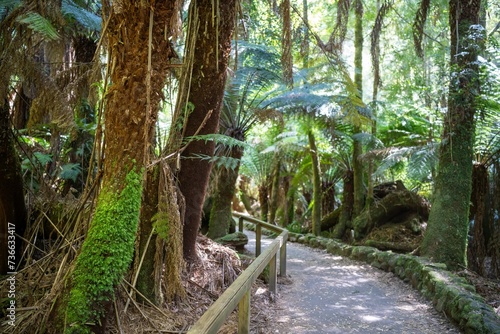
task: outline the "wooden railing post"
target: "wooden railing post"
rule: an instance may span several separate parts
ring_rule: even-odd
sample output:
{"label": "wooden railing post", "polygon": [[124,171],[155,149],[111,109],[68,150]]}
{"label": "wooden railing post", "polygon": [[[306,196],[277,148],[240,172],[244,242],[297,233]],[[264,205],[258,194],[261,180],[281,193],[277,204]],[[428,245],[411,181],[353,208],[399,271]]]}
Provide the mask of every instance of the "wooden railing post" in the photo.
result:
{"label": "wooden railing post", "polygon": [[280,248],[280,276],[282,277],[286,277],[286,258],[287,246],[286,248],[287,243],[285,240]]}
{"label": "wooden railing post", "polygon": [[256,249],[255,253],[257,258],[261,253],[261,242],[262,232],[262,228],[261,224],[256,224]]}
{"label": "wooden railing post", "polygon": [[277,290],[277,259],[275,254],[270,261],[269,264],[269,289],[272,294],[275,295]]}
{"label": "wooden railing post", "polygon": [[249,333],[250,323],[250,313],[251,309],[250,305],[250,298],[251,300],[250,291],[252,290],[248,290],[239,302],[238,311],[238,334],[247,334]]}
{"label": "wooden railing post", "polygon": [[243,232],[244,228],[244,219],[241,215],[238,220],[239,232]]}

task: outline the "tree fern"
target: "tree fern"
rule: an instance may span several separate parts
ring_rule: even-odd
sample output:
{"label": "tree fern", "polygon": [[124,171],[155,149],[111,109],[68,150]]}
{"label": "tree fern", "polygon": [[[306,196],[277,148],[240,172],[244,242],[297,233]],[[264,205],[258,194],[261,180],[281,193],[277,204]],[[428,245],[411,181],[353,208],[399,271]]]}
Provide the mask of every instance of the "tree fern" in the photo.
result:
{"label": "tree fern", "polygon": [[101,28],[101,17],[97,15],[85,8],[79,5],[75,2],[71,0],[63,0],[61,9],[62,13],[65,18],[70,18],[74,20],[84,28],[89,30],[99,32]]}
{"label": "tree fern", "polygon": [[27,25],[31,29],[36,32],[42,35],[45,39],[52,40],[59,40],[60,36],[56,29],[49,20],[39,14],[35,12],[27,12],[16,19],[19,23]]}

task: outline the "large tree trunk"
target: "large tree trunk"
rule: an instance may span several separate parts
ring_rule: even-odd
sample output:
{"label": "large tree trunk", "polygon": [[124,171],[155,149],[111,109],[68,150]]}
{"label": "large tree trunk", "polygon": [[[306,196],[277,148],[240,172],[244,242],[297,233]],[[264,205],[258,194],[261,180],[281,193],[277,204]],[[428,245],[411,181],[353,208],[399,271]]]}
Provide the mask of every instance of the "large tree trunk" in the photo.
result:
{"label": "large tree trunk", "polygon": [[341,239],[344,235],[346,229],[351,221],[353,213],[354,201],[354,174],[352,170],[347,170],[344,177],[343,201],[342,205],[339,219],[339,223],[335,227],[333,233],[333,238]]}
{"label": "large tree trunk", "polygon": [[429,209],[427,203],[418,195],[407,190],[399,190],[390,193],[382,199],[373,203],[372,205],[361,212],[362,213],[353,219],[352,224],[355,234],[355,239],[360,239],[367,235],[371,230],[384,224],[403,222],[405,217],[412,215],[418,216],[423,221],[427,220],[429,213]]}
{"label": "large tree trunk", "polygon": [[[0,136],[0,239],[0,275],[4,275],[10,272],[16,272],[18,264],[20,263],[23,243],[21,237],[23,236],[27,223],[27,217],[24,196],[23,183],[19,158],[15,149],[9,114],[9,106],[8,102],[5,98],[7,92],[3,90],[0,94]],[[2,80],[2,83],[7,82]]]}
{"label": "large tree trunk", "polygon": [[321,206],[322,202],[321,197],[321,184],[320,167],[318,153],[314,136],[312,131],[308,131],[309,152],[311,156],[312,161],[313,175],[313,196],[312,219],[312,231],[315,235],[319,235],[321,231]]}
{"label": "large tree trunk", "polygon": [[[362,101],[363,95],[363,79],[362,74],[363,66],[362,68],[363,58],[362,56],[363,52],[363,29],[362,25],[363,19],[363,4],[361,0],[355,0],[354,6],[356,15],[355,26],[355,53],[354,66],[355,70],[354,79],[355,84],[358,91],[359,97]],[[353,167],[354,187],[354,201],[353,214],[356,216],[361,212],[364,206],[365,190],[363,180],[363,166],[360,157],[362,153],[362,144],[360,140],[355,137],[353,143],[353,159],[352,163]],[[361,133],[361,127],[358,125],[354,125],[354,135]]]}
{"label": "large tree trunk", "polygon": [[277,209],[278,211],[279,196],[279,192],[281,176],[281,161],[277,153],[276,156],[276,162],[274,167],[274,171],[272,177],[272,184],[270,197],[269,210],[269,221],[271,224],[275,224]]}
{"label": "large tree trunk", "polygon": [[[236,8],[236,2],[232,0],[225,1],[197,0],[190,3],[194,7],[189,11],[197,16],[197,23],[199,28],[194,30],[188,40],[189,45],[196,45],[193,62],[188,101],[195,107],[189,115],[184,131],[184,138],[195,135],[214,134],[218,132],[219,117],[226,79],[226,73],[231,47],[231,38],[234,28]],[[186,200],[186,207],[183,232],[184,238],[183,247],[185,259],[189,262],[195,261],[197,257],[196,250],[196,241],[201,221],[202,209],[207,190],[211,167],[211,163],[198,159],[197,155],[213,156],[214,150],[214,141],[193,140],[182,153],[181,167],[178,177],[180,189]],[[216,3],[220,8],[211,8]],[[212,16],[216,13],[216,18]]]}
{"label": "large tree trunk", "polygon": [[281,60],[283,71],[283,80],[288,88],[293,88],[293,68],[292,45],[292,31],[291,27],[290,6],[290,0],[283,0],[281,5],[282,21],[282,51]]}
{"label": "large tree trunk", "polygon": [[265,184],[263,184],[258,187],[258,191],[259,203],[261,211],[261,215],[260,219],[263,221],[267,221],[268,219],[269,207],[269,197],[268,195],[269,191],[269,187]]}
{"label": "large tree trunk", "polygon": [[[173,53],[169,40],[164,35],[165,27],[171,27],[170,22],[176,2],[162,2],[150,3],[131,1],[123,1],[118,3],[105,3],[104,10],[109,18],[106,34],[112,61],[110,65],[112,85],[106,96],[105,138],[103,174],[101,188],[97,201],[97,206],[88,233],[68,282],[69,294],[62,301],[58,310],[57,323],[60,327],[55,331],[62,333],[62,326],[72,325],[71,332],[90,333],[89,323],[103,324],[107,304],[112,298],[114,289],[128,269],[132,260],[141,204],[145,163],[161,97],[159,93],[163,87],[170,57]],[[150,46],[155,46],[148,49],[148,40],[145,36],[151,36]],[[148,60],[151,60],[151,72],[149,72]]]}
{"label": "large tree trunk", "polygon": [[438,174],[436,178],[435,191],[427,229],[421,248],[422,255],[428,256],[435,261],[445,263],[452,269],[456,269],[466,265],[466,253],[468,229],[469,204],[471,192],[472,159],[473,137],[475,129],[474,117],[476,109],[476,100],[479,89],[479,80],[477,58],[481,41],[473,38],[482,38],[482,32],[470,26],[478,24],[479,18],[480,0],[450,0],[449,16],[451,43],[451,53],[450,57],[451,79],[449,88],[448,111],[444,123],[444,131],[439,154]]}
{"label": "large tree trunk", "polygon": [[[235,168],[231,169],[221,166],[217,171],[217,177],[215,193],[213,195],[213,203],[210,213],[210,217],[208,235],[211,239],[216,239],[222,237],[228,233],[232,218],[232,201],[234,197],[236,187],[236,183],[238,176],[239,165]],[[240,147],[233,147],[230,155],[232,158],[240,160],[243,154],[243,149]]]}
{"label": "large tree trunk", "polygon": [[469,269],[483,276],[484,276],[485,272],[484,262],[487,255],[486,248],[487,240],[485,236],[485,230],[488,231],[488,219],[486,209],[486,204],[488,197],[489,187],[488,172],[486,166],[482,164],[477,163],[473,165],[472,180],[471,204],[469,216],[469,220],[473,221],[471,233],[470,232],[472,239],[468,246],[467,256]]}

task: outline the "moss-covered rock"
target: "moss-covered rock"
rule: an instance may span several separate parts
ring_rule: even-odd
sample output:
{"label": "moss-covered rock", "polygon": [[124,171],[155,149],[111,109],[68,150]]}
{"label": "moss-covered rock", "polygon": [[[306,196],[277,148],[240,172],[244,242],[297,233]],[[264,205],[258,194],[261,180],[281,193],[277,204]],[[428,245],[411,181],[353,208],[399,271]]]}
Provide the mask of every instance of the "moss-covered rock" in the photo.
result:
{"label": "moss-covered rock", "polygon": [[237,249],[242,249],[247,243],[248,245],[248,236],[242,232],[236,232],[234,233],[228,234],[222,237],[215,240],[217,242],[223,245],[231,247]]}

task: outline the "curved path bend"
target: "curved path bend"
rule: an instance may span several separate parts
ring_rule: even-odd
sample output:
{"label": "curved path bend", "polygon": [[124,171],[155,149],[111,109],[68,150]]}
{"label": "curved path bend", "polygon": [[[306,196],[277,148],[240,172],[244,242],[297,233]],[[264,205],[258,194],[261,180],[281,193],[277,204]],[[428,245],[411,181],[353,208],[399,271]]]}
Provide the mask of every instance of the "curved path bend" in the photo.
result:
{"label": "curved path bend", "polygon": [[[352,333],[439,334],[460,332],[444,315],[437,312],[432,305],[415,290],[392,274],[353,260],[330,254],[323,250],[315,249],[294,243],[287,243],[287,277],[278,279],[278,294],[275,305],[276,313],[274,324],[267,333],[296,334]],[[245,231],[250,240],[247,249],[253,252],[255,248],[255,236],[253,232]],[[263,239],[262,248],[271,242]]]}

